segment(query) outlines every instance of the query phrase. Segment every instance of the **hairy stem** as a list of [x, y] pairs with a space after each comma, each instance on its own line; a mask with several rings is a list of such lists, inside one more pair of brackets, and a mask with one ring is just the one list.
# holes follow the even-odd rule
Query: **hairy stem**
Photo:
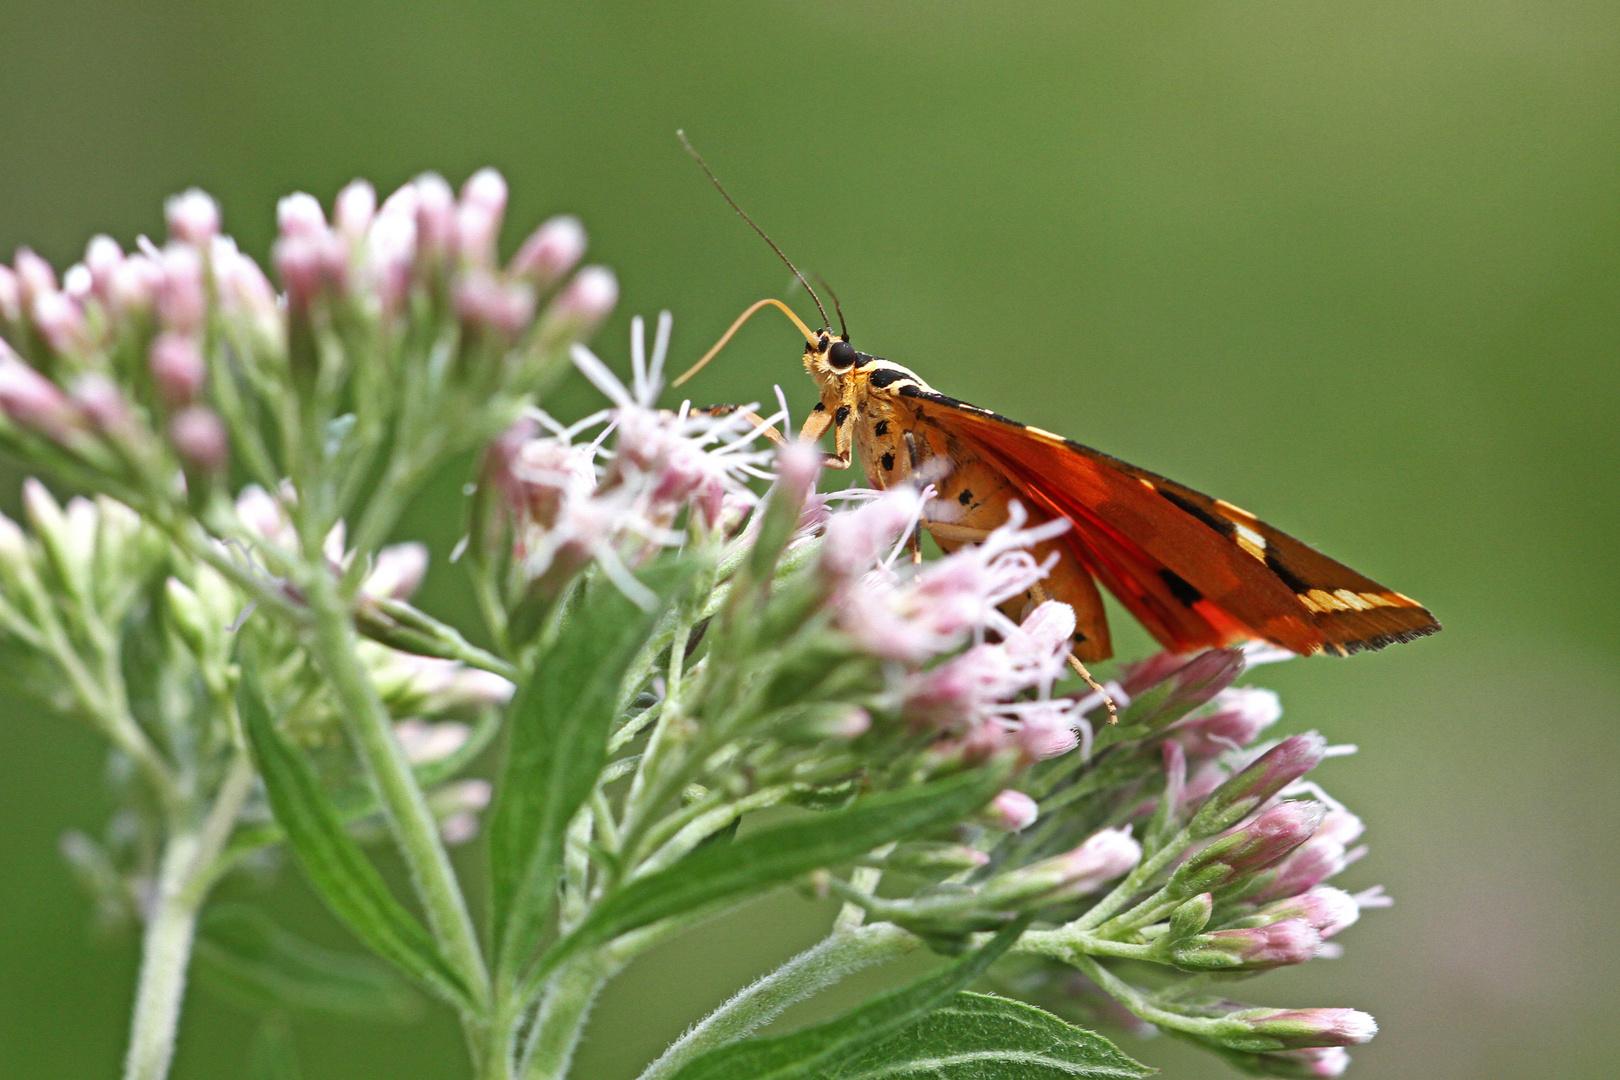
[[190, 895], [187, 878], [194, 864], [198, 838], [191, 834], [172, 836], [165, 845], [159, 879], [143, 937], [142, 957], [124, 1072], [125, 1080], [164, 1080], [172, 1058], [200, 900]]
[[880, 923], [834, 934], [743, 989], [688, 1031], [640, 1074], [639, 1080], [667, 1080], [700, 1054], [738, 1041], [780, 1015], [788, 1007], [862, 969], [907, 954], [922, 944], [917, 938], [889, 923]]
[[522, 1075], [523, 1080], [561, 1080], [567, 1075], [591, 1008], [602, 987], [615, 969], [603, 950], [596, 950], [564, 963], [549, 980], [528, 1045]]
[[125, 1080], [163, 1080], [172, 1058], [199, 909], [217, 878], [216, 865], [231, 831], [251, 791], [254, 774], [249, 756], [240, 751], [233, 759], [214, 802], [199, 831], [173, 834], [165, 844], [157, 885], [143, 938], [141, 965], [124, 1072]]

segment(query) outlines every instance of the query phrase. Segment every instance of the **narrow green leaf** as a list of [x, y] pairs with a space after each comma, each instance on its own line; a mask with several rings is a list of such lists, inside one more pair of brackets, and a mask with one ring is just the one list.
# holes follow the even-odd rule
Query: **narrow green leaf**
[[1127, 1057], [1104, 1037], [1070, 1024], [1034, 1006], [1006, 998], [961, 991], [915, 1023], [880, 1042], [846, 1064], [836, 1075], [841, 1080], [1060, 1080], [1067, 1077], [1088, 1080], [1139, 1080], [1155, 1071]]
[[1027, 916], [999, 932], [981, 948], [932, 974], [830, 1020], [785, 1035], [746, 1040], [716, 1049], [691, 1061], [676, 1074], [675, 1080], [821, 1080], [849, 1075], [844, 1070], [854, 1060], [922, 1020], [933, 1010], [984, 973], [1018, 938], [1031, 919]]
[[656, 566], [642, 581], [661, 598], [656, 610], [646, 611], [608, 582], [599, 582], [569, 621], [556, 643], [541, 657], [513, 703], [509, 716], [507, 757], [488, 824], [495, 940], [500, 943], [500, 968], [509, 975], [531, 960], [542, 936], [552, 904], [569, 821], [591, 793], [605, 761], [607, 740], [625, 673], [646, 642], [661, 615], [694, 575], [698, 565], [688, 559]]
[[554, 950], [564, 955], [576, 948], [605, 941], [642, 926], [713, 903], [758, 893], [816, 869], [848, 861], [886, 843], [959, 820], [983, 806], [1006, 782], [1005, 770], [993, 766], [969, 771], [912, 788], [860, 799], [839, 810], [805, 816], [760, 830], [728, 844], [700, 847], [668, 868], [632, 881], [603, 900], [567, 941]]
[[457, 1007], [466, 1007], [471, 999], [458, 976], [439, 953], [429, 932], [393, 896], [382, 878], [343, 826], [339, 813], [301, 753], [278, 734], [252, 667], [244, 667], [238, 698], [240, 711], [273, 811], [309, 880], [331, 911], [369, 947], [408, 976]]
[[248, 906], [231, 904], [211, 907], [204, 916], [195, 947], [196, 971], [202, 982], [249, 1013], [272, 1014], [282, 1010], [308, 1010], [356, 1019], [402, 1022], [414, 1019], [421, 1013], [421, 999], [387, 967], [364, 955], [336, 951], [313, 944], [275, 925], [264, 914]]

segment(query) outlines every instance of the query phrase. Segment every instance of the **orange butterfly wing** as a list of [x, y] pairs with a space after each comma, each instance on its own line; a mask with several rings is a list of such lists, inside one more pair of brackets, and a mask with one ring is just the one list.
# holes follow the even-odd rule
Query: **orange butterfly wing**
[[1302, 655], [1327, 650], [1343, 655], [1433, 633], [1440, 625], [1426, 609], [1254, 518], [1245, 511], [1081, 445], [911, 384], [895, 388], [918, 419], [940, 428], [995, 463], [1035, 510], [1070, 519], [1074, 527], [1064, 538], [1070, 550], [1164, 646], [1181, 652], [1251, 638], [1265, 639]]

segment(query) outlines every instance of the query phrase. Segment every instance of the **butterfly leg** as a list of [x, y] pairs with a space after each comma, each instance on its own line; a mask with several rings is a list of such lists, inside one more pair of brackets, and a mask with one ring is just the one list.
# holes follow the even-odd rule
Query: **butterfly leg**
[[[1100, 696], [1109, 716], [1108, 724], [1115, 725], [1119, 722], [1117, 704], [1112, 696], [1094, 677], [1076, 655], [1071, 651], [1067, 658], [1067, 663], [1076, 674], [1080, 676], [1092, 691]], [[1038, 603], [1051, 598], [1041, 584], [1037, 583], [1031, 587], [1031, 594]]]
[[788, 440], [775, 426], [770, 424], [762, 417], [750, 410], [740, 410], [734, 405], [717, 405], [691, 411], [715, 417], [722, 417], [734, 415], [740, 415], [753, 425], [753, 435], [762, 436], [778, 447], [788, 446]]
[[[818, 402], [816, 408], [810, 413], [801, 429], [799, 438], [801, 442], [819, 442], [828, 429], [834, 425], [834, 412], [828, 410], [824, 402]], [[838, 453], [826, 455], [822, 463], [824, 468], [844, 470], [851, 467], [851, 453], [850, 444], [840, 431], [836, 440], [839, 447]]]

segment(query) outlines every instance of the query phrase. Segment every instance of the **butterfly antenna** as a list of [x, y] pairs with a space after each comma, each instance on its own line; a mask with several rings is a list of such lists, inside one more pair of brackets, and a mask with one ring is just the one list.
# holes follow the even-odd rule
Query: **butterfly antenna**
[[766, 298], [752, 304], [739, 316], [722, 336], [699, 360], [671, 383], [672, 386], [680, 386], [700, 371], [719, 352], [750, 317], [766, 306], [773, 306], [781, 310], [797, 327], [811, 345], [815, 345], [819, 339], [785, 303], [773, 298]]
[[678, 129], [676, 133], [683, 146], [723, 197], [745, 222], [758, 233], [791, 271], [812, 297], [820, 313], [823, 325], [830, 325], [830, 321], [818, 296], [805, 277], [771, 238], [743, 210], [740, 206], [727, 192], [717, 177], [686, 137], [683, 130]]
[[827, 291], [834, 302], [835, 312], [839, 320], [841, 337], [846, 341], [850, 340], [838, 296], [829, 283], [819, 274], [815, 274], [817, 282]]

